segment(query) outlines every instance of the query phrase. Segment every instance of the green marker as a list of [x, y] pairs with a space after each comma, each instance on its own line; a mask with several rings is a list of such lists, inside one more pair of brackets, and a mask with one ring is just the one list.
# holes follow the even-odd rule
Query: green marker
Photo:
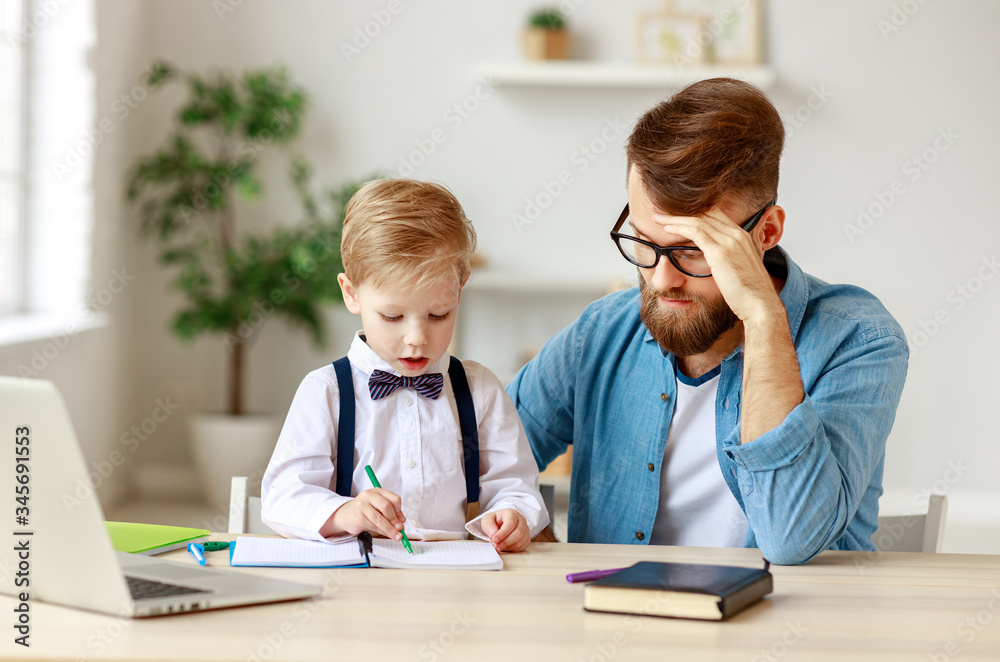
[[[373, 486], [377, 488], [382, 488], [370, 465], [366, 465], [365, 470]], [[401, 531], [402, 540], [402, 544], [409, 554], [413, 554], [412, 546], [405, 533], [405, 531]]]

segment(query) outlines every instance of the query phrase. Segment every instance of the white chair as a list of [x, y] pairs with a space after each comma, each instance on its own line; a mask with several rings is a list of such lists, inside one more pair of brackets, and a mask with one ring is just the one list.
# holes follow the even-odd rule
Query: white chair
[[275, 534], [276, 532], [262, 522], [261, 515], [261, 496], [249, 494], [249, 482], [247, 477], [234, 477], [231, 482], [231, 498], [229, 512], [229, 521], [228, 532], [236, 534]]
[[940, 552], [942, 547], [947, 506], [947, 500], [945, 495], [932, 494], [929, 498], [927, 514], [893, 516], [879, 516], [878, 527], [871, 539], [879, 551], [906, 552]]
[[555, 486], [552, 484], [539, 484], [538, 487], [549, 516], [550, 524], [553, 528], [554, 532], [555, 518]]

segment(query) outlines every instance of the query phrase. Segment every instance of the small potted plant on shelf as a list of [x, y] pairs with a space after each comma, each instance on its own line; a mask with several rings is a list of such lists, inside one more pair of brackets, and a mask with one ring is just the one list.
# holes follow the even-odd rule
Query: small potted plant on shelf
[[211, 503], [228, 501], [230, 476], [259, 474], [271, 454], [281, 422], [272, 416], [247, 415], [245, 404], [245, 364], [249, 348], [265, 321], [279, 316], [307, 331], [316, 347], [325, 344], [323, 306], [341, 299], [336, 275], [342, 270], [339, 251], [344, 205], [360, 184], [351, 184], [317, 199], [309, 190], [310, 166], [301, 158], [288, 157], [291, 183], [302, 205], [304, 221], [252, 234], [239, 226], [236, 201], [257, 201], [266, 189], [259, 168], [261, 157], [292, 141], [299, 133], [307, 102], [305, 92], [293, 84], [283, 69], [253, 71], [237, 76], [222, 71], [207, 77], [179, 72], [163, 63], [154, 66], [155, 85], [182, 78], [188, 96], [178, 111], [174, 131], [153, 154], [137, 159], [129, 175], [128, 198], [138, 204], [142, 235], [156, 241], [159, 261], [175, 271], [172, 285], [185, 299], [171, 320], [172, 333], [184, 342], [207, 334], [216, 334], [228, 365], [227, 407], [224, 414], [198, 414], [191, 421], [194, 457]]
[[533, 12], [529, 17], [528, 26], [523, 37], [525, 55], [528, 60], [535, 60], [567, 59], [569, 51], [570, 40], [565, 17], [555, 8], [545, 8]]

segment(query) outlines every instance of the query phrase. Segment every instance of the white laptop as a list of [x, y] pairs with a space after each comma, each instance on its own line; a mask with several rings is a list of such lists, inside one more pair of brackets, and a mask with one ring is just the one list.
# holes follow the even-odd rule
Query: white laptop
[[[0, 376], [0, 430], [4, 445], [0, 455], [0, 492], [7, 502], [0, 515], [0, 536], [4, 559], [0, 571], [0, 592], [22, 600], [25, 592], [31, 599], [130, 617], [150, 616], [241, 605], [306, 598], [321, 593], [318, 587], [235, 572], [114, 551], [104, 524], [104, 518], [62, 398], [52, 382]], [[114, 470], [128, 472], [130, 458]]]

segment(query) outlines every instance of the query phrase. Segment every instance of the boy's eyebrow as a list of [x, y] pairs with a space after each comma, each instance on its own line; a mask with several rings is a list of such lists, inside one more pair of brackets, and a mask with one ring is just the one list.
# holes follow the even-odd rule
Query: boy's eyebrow
[[[428, 307], [428, 312], [435, 314], [439, 314], [449, 312], [458, 307], [460, 301], [457, 297], [456, 299], [442, 304], [439, 306], [436, 305]], [[376, 305], [375, 308], [382, 314], [392, 313], [396, 314], [400, 314], [403, 309], [407, 308], [406, 304], [398, 305], [394, 303], [386, 303], [383, 305]]]

